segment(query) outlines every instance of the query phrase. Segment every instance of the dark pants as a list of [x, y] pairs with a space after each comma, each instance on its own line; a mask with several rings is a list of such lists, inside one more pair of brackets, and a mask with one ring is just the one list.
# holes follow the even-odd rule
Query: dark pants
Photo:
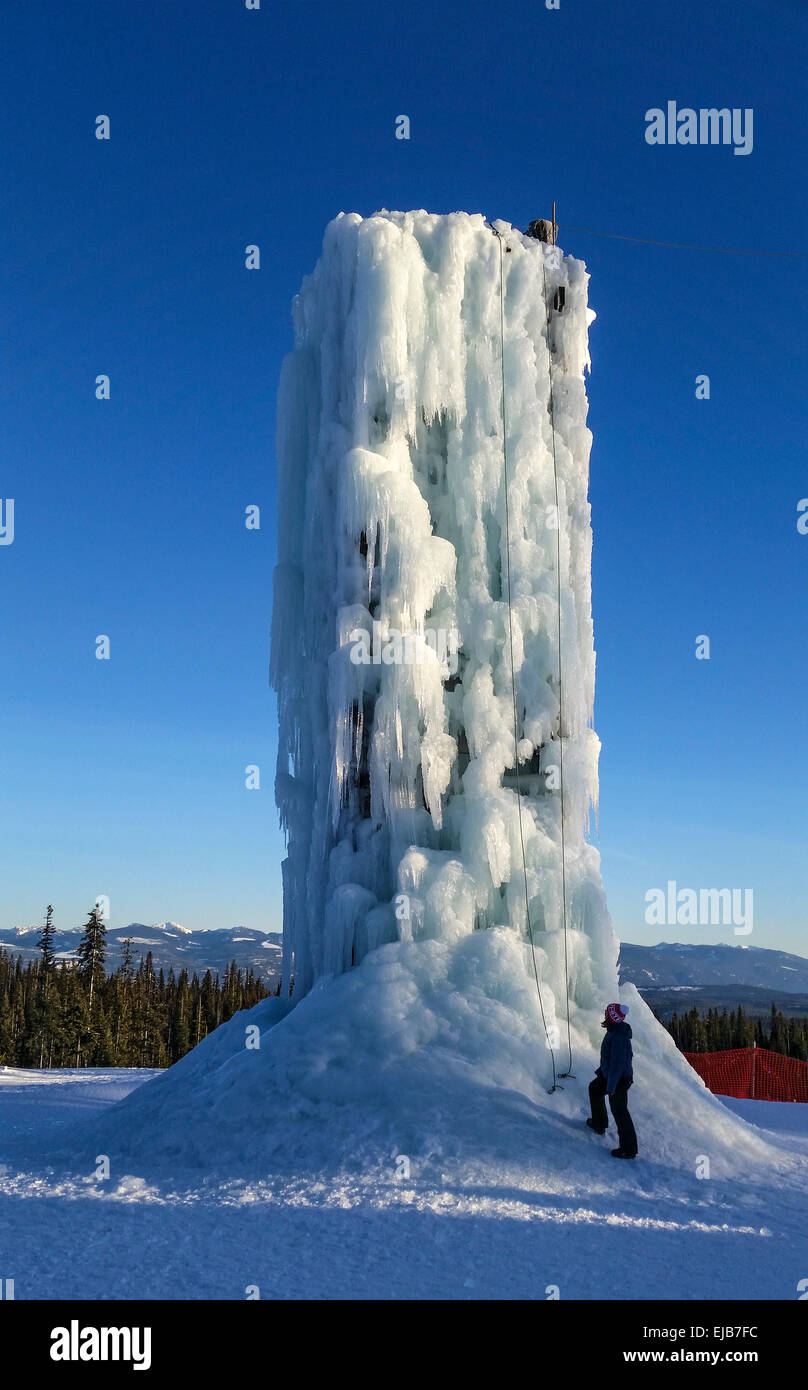
[[[619, 1146], [623, 1151], [633, 1156], [637, 1155], [637, 1140], [634, 1126], [627, 1105], [627, 1094], [632, 1082], [623, 1078], [617, 1085], [615, 1092], [609, 1095], [610, 1107], [618, 1130]], [[607, 1093], [607, 1082], [602, 1076], [596, 1075], [589, 1087], [589, 1092], [593, 1124], [599, 1129], [606, 1129], [608, 1125], [605, 1097]]]

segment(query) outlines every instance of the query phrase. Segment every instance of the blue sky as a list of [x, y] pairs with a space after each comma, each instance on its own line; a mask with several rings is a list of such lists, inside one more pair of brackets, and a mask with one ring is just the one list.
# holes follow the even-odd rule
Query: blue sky
[[[737, 940], [730, 928], [648, 928], [644, 892], [665, 885], [754, 888], [754, 944], [804, 952], [808, 882], [805, 719], [808, 538], [797, 533], [797, 502], [808, 495], [806, 403], [808, 261], [772, 258], [770, 251], [806, 251], [804, 71], [808, 10], [796, 0], [657, 0], [508, 3], [265, 0], [254, 13], [239, 0], [118, 0], [114, 3], [12, 3], [2, 13], [3, 338], [0, 496], [15, 498], [15, 541], [0, 548], [0, 927], [37, 921], [50, 900], [60, 927], [79, 924], [98, 893], [110, 896], [112, 924], [173, 919], [195, 927], [279, 928], [281, 842], [272, 794], [276, 715], [266, 679], [274, 539], [274, 399], [281, 358], [291, 345], [290, 300], [317, 257], [325, 223], [340, 210], [371, 213], [379, 207], [480, 211], [522, 226], [557, 202], [563, 247], [588, 262], [593, 306], [591, 408], [598, 733], [603, 741], [599, 843], [614, 925], [627, 940]], [[644, 113], [673, 99], [681, 106], [754, 108], [754, 151], [739, 157], [727, 146], [648, 146]], [[571, 227], [754, 251], [752, 256], [723, 256], [606, 239]], [[261, 271], [244, 270], [246, 244], [261, 245]], [[261, 531], [244, 530], [246, 505], [262, 506]], [[261, 766], [262, 789], [245, 790], [245, 765]], [[710, 374], [711, 400], [695, 400], [697, 374]], [[94, 399], [97, 374], [111, 376], [111, 399]], [[394, 139], [396, 115], [410, 116], [411, 140]], [[95, 660], [95, 637], [110, 635], [111, 660]], [[111, 140], [95, 140], [97, 114], [110, 115]], [[695, 638], [710, 635], [711, 660], [695, 660]]]

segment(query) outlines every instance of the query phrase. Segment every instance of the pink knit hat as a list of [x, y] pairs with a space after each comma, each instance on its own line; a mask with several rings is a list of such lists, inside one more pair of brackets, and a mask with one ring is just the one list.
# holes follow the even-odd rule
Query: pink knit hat
[[624, 1021], [628, 1011], [628, 1007], [624, 1006], [619, 1003], [610, 1003], [607, 1007], [605, 1012], [608, 1019], [615, 1024]]

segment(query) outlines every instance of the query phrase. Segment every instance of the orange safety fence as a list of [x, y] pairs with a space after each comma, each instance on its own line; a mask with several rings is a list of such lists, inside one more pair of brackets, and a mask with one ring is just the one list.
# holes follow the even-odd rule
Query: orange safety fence
[[761, 1048], [742, 1048], [715, 1052], [699, 1053], [685, 1052], [683, 1055], [713, 1093], [739, 1098], [750, 1098], [774, 1101], [791, 1101], [808, 1102], [808, 1063]]

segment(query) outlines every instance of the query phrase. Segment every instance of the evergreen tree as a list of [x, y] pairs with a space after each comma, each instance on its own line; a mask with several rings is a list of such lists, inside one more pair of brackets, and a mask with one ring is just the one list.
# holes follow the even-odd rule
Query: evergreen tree
[[91, 911], [76, 953], [79, 977], [87, 992], [88, 1013], [92, 1014], [94, 995], [105, 979], [106, 941], [106, 930], [100, 909], [97, 904]]
[[82, 937], [76, 952], [78, 978], [85, 991], [86, 1022], [78, 1041], [77, 1057], [81, 1057], [82, 1049], [85, 1054], [84, 1065], [102, 1065], [110, 1060], [109, 1027], [103, 1009], [102, 992], [106, 979], [105, 965], [106, 955], [106, 930], [100, 909], [97, 904], [90, 912]]
[[55, 1008], [54, 975], [56, 958], [53, 944], [56, 930], [53, 925], [53, 906], [48, 904], [42, 932], [37, 943], [42, 955], [39, 973], [38, 1002], [38, 1058], [37, 1065], [41, 1067], [50, 1065], [51, 1045]]
[[131, 981], [134, 974], [133, 963], [134, 956], [133, 951], [133, 942], [131, 937], [127, 937], [124, 941], [122, 947], [122, 957], [120, 969], [121, 976], [127, 981]]
[[172, 1032], [173, 1049], [175, 1056], [172, 1060], [178, 1059], [190, 1050], [190, 1012], [191, 1004], [187, 970], [182, 970], [177, 984], [173, 1008], [173, 1014], [174, 1024]]
[[89, 1036], [89, 1013], [84, 985], [79, 971], [75, 964], [70, 963], [60, 972], [59, 1031], [59, 1059], [55, 1065], [63, 1067], [79, 1067], [83, 1064], [89, 1065], [86, 1054], [82, 1057], [83, 1047]]
[[127, 938], [123, 944], [122, 963], [109, 982], [112, 1055], [112, 1066], [126, 1065], [124, 1059], [129, 1055], [132, 1033], [132, 1017], [133, 1005], [132, 994], [133, 960], [131, 939]]
[[55, 929], [53, 925], [53, 907], [49, 904], [46, 910], [46, 917], [42, 932], [38, 940], [37, 944], [42, 953], [42, 962], [43, 978], [47, 978], [54, 968], [55, 960], [55, 952], [53, 948], [53, 943], [55, 935]]

